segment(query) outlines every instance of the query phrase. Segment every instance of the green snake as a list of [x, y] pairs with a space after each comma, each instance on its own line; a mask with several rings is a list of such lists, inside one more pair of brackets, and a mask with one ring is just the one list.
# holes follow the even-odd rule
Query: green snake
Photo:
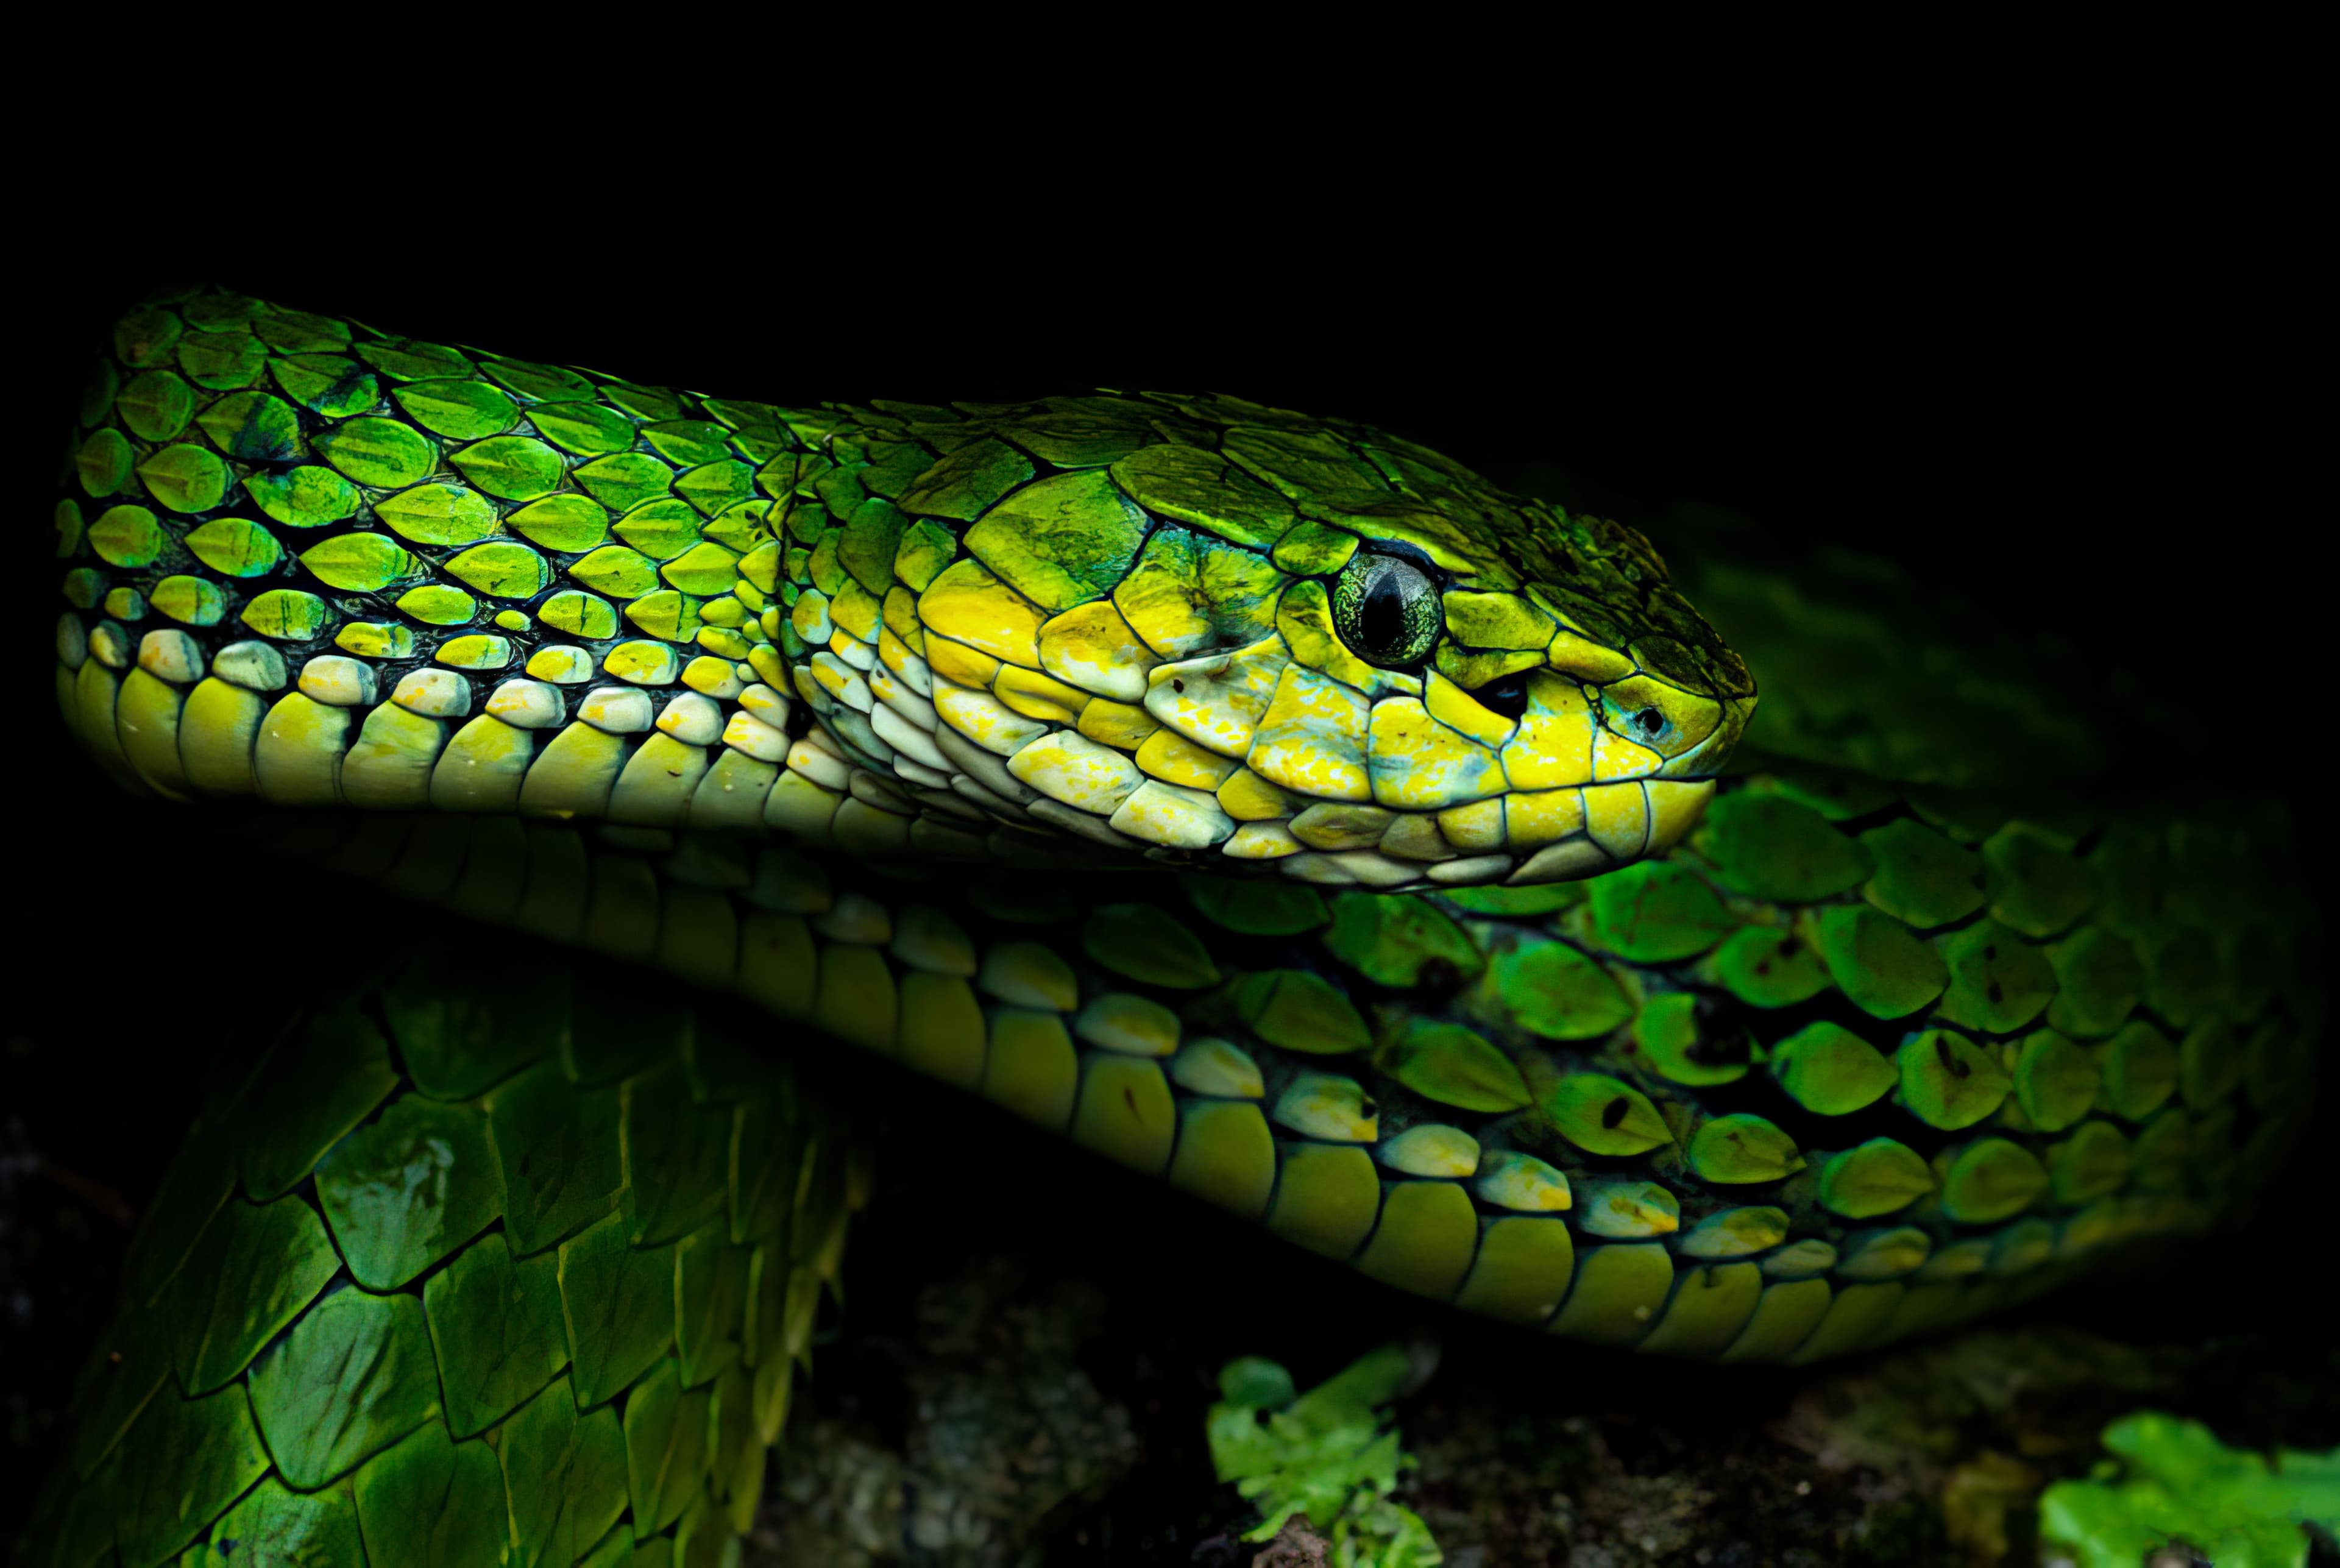
[[[1110, 392], [1026, 403], [789, 407], [700, 395], [414, 339], [210, 289], [157, 298], [122, 318], [84, 391], [55, 518], [57, 701], [77, 741], [124, 787], [187, 805], [184, 831], [377, 883], [368, 928], [405, 939], [393, 960], [282, 997], [287, 1025], [218, 1070], [132, 1254], [20, 1556], [47, 1568], [225, 1562], [262, 1543], [300, 1563], [671, 1564], [734, 1561], [870, 1169], [866, 1119], [811, 1064], [850, 1045], [931, 1076], [1403, 1292], [1613, 1352], [1799, 1365], [1943, 1328], [2231, 1218], [2307, 1126], [2321, 1009], [2278, 813], [2224, 800], [2217, 818], [2036, 782], [2078, 777], [2110, 717], [2076, 722], [2020, 672], [1850, 593], [1716, 556], [1679, 580], [1634, 529], [1516, 496], [1395, 435], [1223, 397]], [[1756, 653], [1757, 680], [1691, 599]]]

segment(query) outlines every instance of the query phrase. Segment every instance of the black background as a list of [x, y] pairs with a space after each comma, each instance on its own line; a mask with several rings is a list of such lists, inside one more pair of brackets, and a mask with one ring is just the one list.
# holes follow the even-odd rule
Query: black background
[[[298, 167], [156, 226], [129, 172], [60, 187], [73, 213], [17, 252], [35, 272], [10, 294], [12, 597], [6, 631], [18, 698], [9, 860], [9, 1043], [0, 1096], [23, 1214], [41, 1213], [5, 1250], [11, 1395], [53, 1388], [103, 1310], [117, 1232], [68, 1179], [142, 1206], [174, 1138], [192, 1077], [183, 1011], [219, 1007], [284, 953], [327, 954], [350, 934], [325, 888], [273, 887], [257, 907], [231, 868], [188, 868], [114, 829], [117, 804], [66, 746], [49, 710], [48, 489], [85, 358], [119, 309], [154, 285], [201, 279], [392, 331], [722, 394], [779, 402], [1002, 400], [1100, 386], [1213, 391], [1381, 424], [1499, 476], [1538, 463], [1572, 478], [1558, 501], [1623, 518], [1682, 499], [1735, 508], [1775, 531], [1886, 555], [2021, 624], [2051, 628], [2180, 695], [2204, 725], [2233, 734], [2232, 768], [2294, 789], [2305, 858], [2324, 861], [2324, 631], [2331, 502], [2305, 480], [2330, 437], [2302, 277], [2305, 218], [2215, 159], [2178, 145], [2090, 152], [2076, 142], [2055, 155], [1876, 147], [1856, 165], [1815, 170], [1798, 157], [1652, 176], [1612, 203], [1528, 146], [1441, 150], [1427, 167], [1352, 170], [1353, 187], [1325, 187], [1322, 164], [1247, 174], [1165, 208], [1102, 178], [1065, 178], [1061, 192], [924, 167], [915, 202], [867, 168], [659, 209], [563, 189], [521, 215], [453, 194], [302, 204]], [[2236, 1311], [2315, 1321], [2280, 1230], [2260, 1230]], [[1218, 1270], [1281, 1266], [1282, 1252], [1225, 1250], [1215, 1230], [1195, 1233], [1220, 1263], [1170, 1270], [1206, 1304]], [[2200, 1295], [2176, 1291], [2150, 1303], [2180, 1335], [2216, 1320]], [[1104, 1265], [1142, 1288], [1160, 1254], [1103, 1241]], [[2228, 779], [2173, 780], [2212, 799]]]

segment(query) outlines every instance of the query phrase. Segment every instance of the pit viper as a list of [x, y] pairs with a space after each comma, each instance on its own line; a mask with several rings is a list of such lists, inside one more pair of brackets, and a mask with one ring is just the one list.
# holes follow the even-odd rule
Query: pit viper
[[2308, 1125], [2322, 1004], [2279, 804], [2099, 788], [2111, 708], [1892, 601], [1910, 587], [1853, 570], [1829, 583], [1718, 553], [1669, 566], [1635, 529], [1516, 495], [1397, 435], [1225, 397], [1112, 390], [1016, 404], [775, 406], [498, 356], [206, 288], [154, 298], [119, 319], [79, 403], [53, 510], [56, 700], [97, 772], [183, 808], [183, 844], [367, 882], [364, 962], [273, 968], [302, 931], [253, 926], [250, 1042], [213, 1070], [96, 1341], [18, 1560], [36, 1563], [699, 1564], [734, 1560], [872, 1168], [868, 1116], [816, 1070], [824, 1056], [873, 1052], [1136, 1170], [1391, 1287], [1602, 1354], [1804, 1364], [1959, 1324], [2095, 1265], [2228, 1224]]

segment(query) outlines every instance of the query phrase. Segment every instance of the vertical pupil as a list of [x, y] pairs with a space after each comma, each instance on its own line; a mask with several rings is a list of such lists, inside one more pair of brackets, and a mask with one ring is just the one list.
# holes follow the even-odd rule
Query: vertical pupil
[[1385, 570], [1378, 573], [1367, 590], [1359, 613], [1359, 627], [1364, 642], [1376, 652], [1386, 652], [1401, 646], [1405, 631], [1405, 599], [1396, 572]]

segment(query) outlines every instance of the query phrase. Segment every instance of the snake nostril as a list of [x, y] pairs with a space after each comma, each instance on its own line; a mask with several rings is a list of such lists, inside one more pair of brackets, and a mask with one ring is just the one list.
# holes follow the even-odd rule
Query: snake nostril
[[1511, 676], [1491, 682], [1473, 690], [1472, 696], [1482, 707], [1502, 717], [1515, 719], [1523, 716], [1527, 705], [1528, 694], [1525, 680], [1519, 676]]
[[1640, 710], [1634, 716], [1634, 720], [1644, 735], [1655, 736], [1664, 727], [1664, 716], [1654, 706]]

